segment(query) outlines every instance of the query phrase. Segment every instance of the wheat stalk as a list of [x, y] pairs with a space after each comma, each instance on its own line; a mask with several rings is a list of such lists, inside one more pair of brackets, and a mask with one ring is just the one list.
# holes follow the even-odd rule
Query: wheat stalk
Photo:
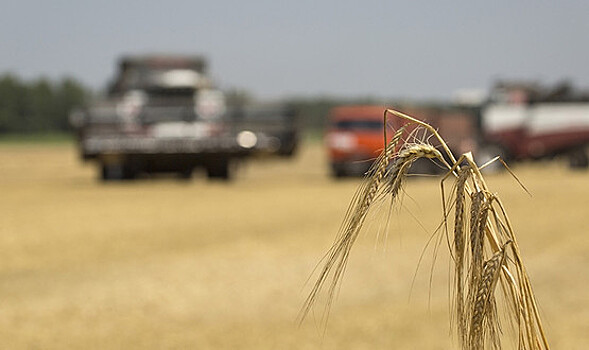
[[[454, 194], [454, 242], [453, 246], [455, 282], [456, 328], [463, 350], [483, 350], [487, 344], [497, 349], [501, 348], [499, 320], [494, 294], [496, 285], [500, 281], [507, 305], [505, 316], [517, 329], [520, 350], [548, 350], [549, 346], [541, 322], [536, 301], [521, 255], [514, 231], [503, 204], [497, 196], [492, 194], [470, 152], [462, 155], [456, 159], [443, 139], [432, 126], [396, 110], [386, 109], [385, 120], [388, 115], [403, 119], [406, 123], [415, 124], [426, 129], [438, 141], [450, 162], [449, 164], [436, 148], [425, 143], [406, 144], [397, 151], [404, 129], [400, 129], [386, 146], [355, 195], [345, 217], [335, 242], [325, 257], [325, 263], [303, 307], [301, 320], [307, 315], [328, 278], [332, 279], [328, 292], [327, 312], [331, 304], [336, 287], [341, 280], [353, 245], [363, 225], [369, 210], [379, 198], [390, 197], [392, 202], [396, 200], [412, 163], [419, 158], [436, 159], [448, 168], [449, 172], [441, 181], [444, 221], [448, 216], [444, 194], [444, 180], [451, 176], [456, 178], [456, 190]], [[469, 217], [467, 221], [466, 198], [470, 200]], [[469, 238], [467, 240], [465, 227], [468, 220]], [[511, 247], [508, 254], [506, 250], [507, 244]]]

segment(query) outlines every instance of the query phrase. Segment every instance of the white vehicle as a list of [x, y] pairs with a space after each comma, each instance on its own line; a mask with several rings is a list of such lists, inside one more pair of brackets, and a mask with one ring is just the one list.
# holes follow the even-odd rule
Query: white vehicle
[[213, 88], [206, 74], [205, 60], [199, 57], [155, 56], [126, 57], [121, 60], [117, 77], [111, 85], [106, 100], [97, 102], [82, 111], [72, 112], [71, 121], [78, 133], [82, 159], [96, 161], [99, 165], [101, 178], [105, 180], [133, 178], [141, 173], [174, 172], [185, 178], [190, 177], [194, 168], [203, 167], [210, 178], [230, 179], [233, 161], [248, 154], [252, 147], [252, 140], [240, 141], [237, 131], [227, 119], [225, 102], [223, 93]]

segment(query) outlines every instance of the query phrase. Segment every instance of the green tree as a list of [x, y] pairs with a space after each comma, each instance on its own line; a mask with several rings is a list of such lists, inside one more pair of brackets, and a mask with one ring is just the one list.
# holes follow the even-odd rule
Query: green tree
[[90, 92], [83, 86], [72, 78], [63, 78], [56, 88], [56, 99], [54, 124], [57, 129], [62, 130], [69, 130], [70, 126], [68, 120], [69, 113], [71, 112], [72, 108], [81, 107], [86, 104], [90, 96]]
[[90, 91], [72, 78], [65, 78], [58, 82], [53, 82], [45, 78], [41, 78], [28, 82], [24, 82], [12, 74], [4, 74], [0, 79], [0, 133], [21, 133], [32, 132], [65, 131], [69, 129], [68, 116], [72, 108], [83, 106], [90, 95]]
[[7, 74], [0, 78], [0, 132], [4, 133], [13, 131], [16, 129], [19, 122], [19, 117], [23, 112], [25, 93], [25, 88], [18, 78], [9, 74]]

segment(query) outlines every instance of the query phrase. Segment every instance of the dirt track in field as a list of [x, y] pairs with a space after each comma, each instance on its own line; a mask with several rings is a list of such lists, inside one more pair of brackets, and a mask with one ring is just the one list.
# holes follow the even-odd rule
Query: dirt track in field
[[[428, 250], [411, 289], [417, 261], [429, 237], [441, 219], [438, 179], [428, 178], [409, 182], [402, 207], [394, 210], [386, 242], [375, 243], [387, 210], [386, 206], [376, 213], [353, 253], [342, 288], [332, 310], [326, 330], [321, 324], [322, 303], [300, 327], [295, 320], [309, 288], [306, 279], [331, 243], [359, 180], [334, 181], [329, 178], [321, 144], [308, 144], [294, 161], [260, 159], [245, 165], [234, 183], [212, 183], [198, 176], [188, 183], [167, 178], [108, 184], [97, 182], [94, 167], [79, 163], [72, 145], [2, 145], [0, 152], [0, 348], [13, 349], [443, 349], [456, 348], [448, 327], [448, 257], [442, 244], [430, 289], [432, 251]], [[514, 169], [533, 194], [530, 198], [507, 173], [489, 177], [490, 187], [502, 196], [520, 239], [520, 243], [539, 301], [552, 347], [556, 349], [584, 349], [589, 343], [589, 298], [587, 291], [589, 284], [589, 173], [571, 172], [561, 164], [527, 164]]]

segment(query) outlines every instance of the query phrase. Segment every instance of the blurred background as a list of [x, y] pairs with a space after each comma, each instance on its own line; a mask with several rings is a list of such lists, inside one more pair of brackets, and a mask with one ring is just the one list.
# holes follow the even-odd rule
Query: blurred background
[[[501, 155], [533, 195], [529, 197], [498, 162], [489, 166], [489, 186], [502, 197], [513, 222], [539, 302], [550, 342], [555, 348], [584, 349], [589, 340], [585, 327], [589, 323], [587, 209], [589, 194], [589, 51], [586, 47], [588, 3], [578, 1], [479, 4], [463, 1], [448, 4], [419, 2], [254, 2], [135, 1], [112, 3], [18, 1], [6, 3], [0, 17], [0, 209], [0, 345], [12, 349], [110, 348], [115, 349], [302, 349], [459, 348], [449, 326], [449, 259], [442, 244], [437, 256], [426, 242], [442, 220], [439, 177], [445, 171], [431, 162], [415, 163], [413, 172], [421, 174], [407, 184], [404, 204], [394, 208], [387, 230], [388, 206], [374, 210], [355, 250], [327, 326], [321, 322], [325, 301], [300, 325], [296, 318], [315, 278], [312, 273], [332, 242], [356, 188], [383, 145], [383, 109], [393, 107], [433, 124], [456, 155], [471, 151], [480, 165]], [[513, 333], [505, 326], [505, 348], [515, 348]], [[399, 120], [388, 120], [389, 134], [401, 125]]]

